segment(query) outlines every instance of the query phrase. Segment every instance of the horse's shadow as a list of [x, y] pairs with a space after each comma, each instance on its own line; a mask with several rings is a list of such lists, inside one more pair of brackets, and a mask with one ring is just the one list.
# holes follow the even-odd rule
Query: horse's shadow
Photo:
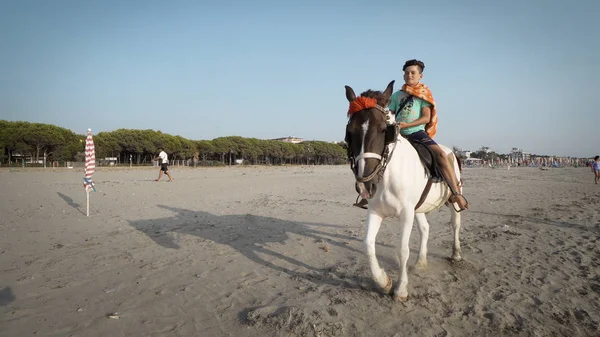
[[[294, 277], [300, 277], [319, 284], [343, 285], [349, 287], [358, 287], [357, 279], [350, 280], [339, 277], [334, 274], [331, 267], [319, 268], [310, 265], [296, 258], [278, 253], [268, 247], [273, 244], [284, 244], [291, 239], [291, 234], [312, 238], [315, 242], [326, 241], [328, 245], [344, 249], [356, 256], [362, 256], [363, 252], [348, 245], [350, 241], [361, 241], [355, 237], [319, 230], [319, 228], [334, 228], [345, 229], [345, 227], [320, 223], [296, 222], [267, 217], [248, 214], [230, 215], [216, 215], [202, 211], [195, 211], [161, 205], [157, 206], [174, 212], [174, 217], [148, 220], [130, 221], [131, 225], [138, 230], [144, 233], [157, 244], [168, 249], [180, 249], [177, 239], [177, 234], [185, 234], [199, 237], [220, 244], [228, 245], [255, 263], [266, 266], [276, 271], [282, 272]], [[286, 262], [291, 268], [284, 267], [282, 261]]]
[[[347, 230], [345, 226], [311, 222], [298, 222], [256, 215], [246, 214], [217, 215], [202, 211], [194, 211], [169, 206], [159, 205], [157, 206], [175, 213], [174, 217], [146, 220], [130, 221], [131, 226], [144, 233], [157, 244], [168, 249], [179, 249], [178, 234], [185, 234], [198, 237], [212, 242], [229, 246], [258, 265], [266, 266], [273, 270], [285, 273], [295, 278], [299, 277], [313, 283], [365, 289], [364, 277], [369, 274], [341, 272], [336, 276], [337, 265], [318, 268], [296, 258], [279, 253], [268, 247], [274, 244], [284, 245], [293, 238], [289, 234], [313, 239], [315, 243], [325, 241], [329, 245], [348, 252], [349, 260], [364, 259], [362, 266], [368, 267], [364, 252], [349, 245], [351, 241], [358, 242], [362, 247], [362, 240], [356, 237], [323, 230], [328, 229]], [[379, 256], [380, 262], [392, 268], [398, 265], [396, 259], [385, 256]], [[429, 252], [427, 256], [443, 260], [445, 257]], [[378, 247], [395, 248], [397, 247], [377, 242]], [[287, 263], [291, 268], [283, 267]]]

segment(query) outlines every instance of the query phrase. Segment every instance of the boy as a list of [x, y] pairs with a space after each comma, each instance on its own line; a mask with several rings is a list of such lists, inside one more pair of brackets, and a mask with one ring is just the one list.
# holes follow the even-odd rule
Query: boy
[[389, 105], [389, 109], [396, 113], [396, 120], [399, 124], [400, 134], [408, 139], [420, 141], [429, 146], [433, 151], [445, 177], [452, 190], [456, 192], [450, 199], [451, 202], [456, 202], [461, 210], [469, 209], [467, 201], [461, 194], [453, 167], [447, 157], [447, 155], [441, 147], [432, 139], [437, 130], [437, 118], [435, 102], [431, 93], [428, 87], [420, 82], [423, 77], [422, 73], [425, 67], [424, 62], [413, 59], [406, 62], [403, 67], [405, 83], [402, 88], [391, 96]]
[[152, 160], [156, 161], [161, 158], [161, 167], [159, 171], [159, 177], [154, 181], [160, 181], [163, 175], [163, 171], [169, 178], [169, 182], [170, 182], [174, 181], [168, 169], [168, 157], [166, 153], [161, 149], [163, 148], [158, 148], [159, 152], [158, 156]]

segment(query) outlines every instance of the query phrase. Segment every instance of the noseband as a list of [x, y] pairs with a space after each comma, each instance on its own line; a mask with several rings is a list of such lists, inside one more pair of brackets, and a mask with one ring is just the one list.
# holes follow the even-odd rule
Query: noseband
[[[355, 176], [356, 181], [360, 183], [368, 182], [378, 175], [381, 178], [389, 161], [389, 158], [395, 150], [397, 138], [398, 130], [397, 124], [393, 122], [392, 124], [388, 124], [385, 135], [385, 142], [384, 149], [382, 154], [371, 152], [365, 152], [355, 157], [349, 143], [349, 137], [347, 136], [347, 140], [348, 145], [347, 152], [351, 168]], [[356, 164], [361, 159], [370, 159], [378, 159], [380, 161], [372, 173], [366, 177], [359, 177], [358, 174]], [[377, 104], [374, 108], [386, 115], [387, 120], [388, 110]], [[391, 151], [389, 145], [393, 143]]]

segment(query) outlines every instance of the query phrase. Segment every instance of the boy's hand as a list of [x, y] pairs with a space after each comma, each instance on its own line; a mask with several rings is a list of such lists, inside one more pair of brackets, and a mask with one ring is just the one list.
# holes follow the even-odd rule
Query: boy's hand
[[400, 129], [408, 127], [407, 123], [403, 122], [400, 122], [398, 125]]

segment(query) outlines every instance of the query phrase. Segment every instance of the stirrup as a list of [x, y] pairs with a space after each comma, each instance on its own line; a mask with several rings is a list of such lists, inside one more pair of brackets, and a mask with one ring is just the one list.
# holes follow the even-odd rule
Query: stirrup
[[368, 203], [369, 202], [365, 199], [361, 199], [363, 200], [358, 201], [360, 197], [361, 196], [358, 196], [355, 203], [354, 202], [353, 206], [358, 207], [364, 209], [368, 209], [367, 205]]

